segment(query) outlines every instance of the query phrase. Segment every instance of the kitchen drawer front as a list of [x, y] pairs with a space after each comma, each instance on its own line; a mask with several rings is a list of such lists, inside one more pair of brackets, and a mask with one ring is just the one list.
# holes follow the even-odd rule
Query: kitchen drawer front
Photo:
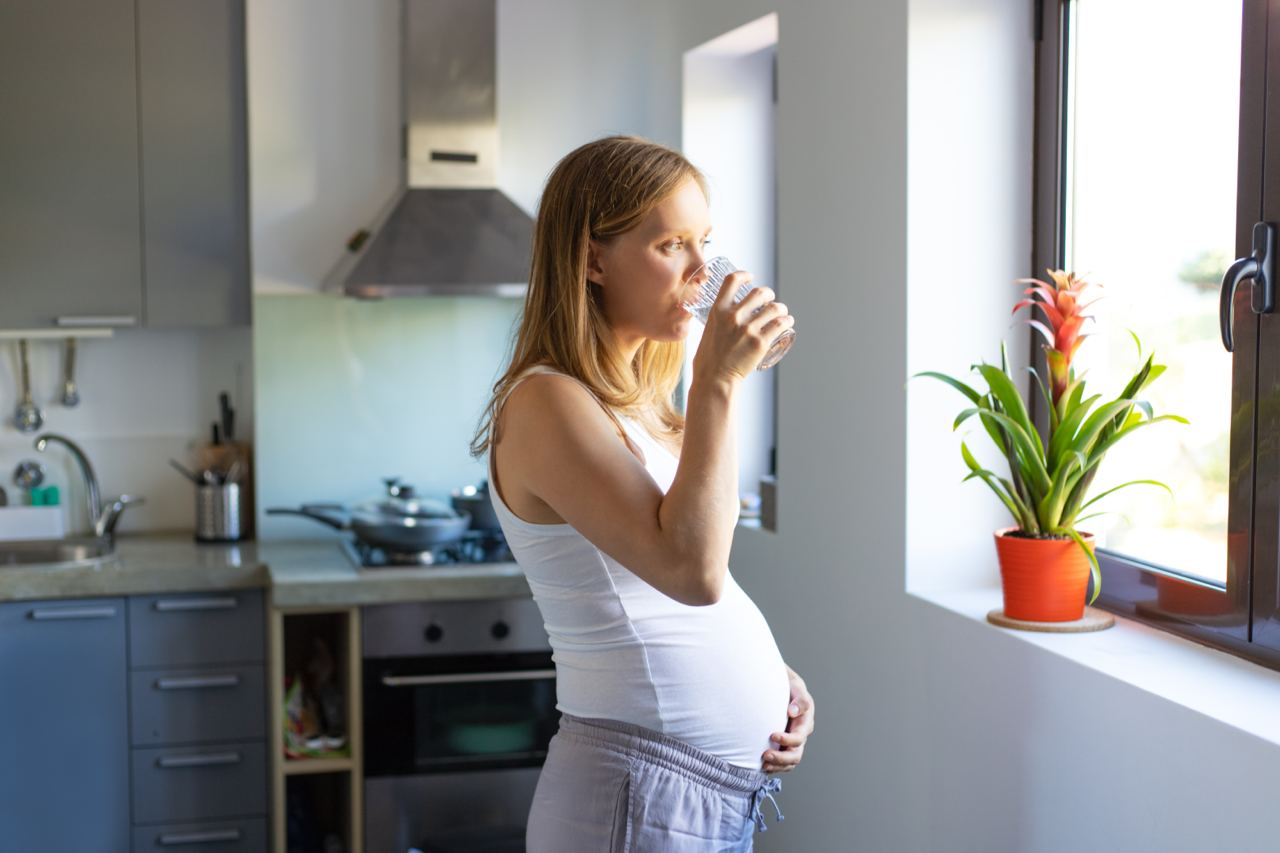
[[135, 823], [180, 822], [263, 814], [267, 812], [266, 796], [267, 776], [265, 744], [261, 741], [217, 744], [194, 748], [158, 748], [136, 749], [132, 750], [133, 788], [133, 819]]
[[245, 818], [226, 821], [138, 826], [134, 827], [132, 846], [134, 853], [268, 853], [266, 818]]
[[256, 590], [235, 590], [223, 592], [130, 597], [130, 667], [182, 666], [242, 662], [261, 662], [265, 659], [264, 622], [262, 594]]
[[130, 675], [131, 709], [131, 740], [134, 747], [142, 746], [256, 739], [266, 737], [266, 703], [264, 673], [262, 665], [241, 665], [194, 669], [133, 671]]

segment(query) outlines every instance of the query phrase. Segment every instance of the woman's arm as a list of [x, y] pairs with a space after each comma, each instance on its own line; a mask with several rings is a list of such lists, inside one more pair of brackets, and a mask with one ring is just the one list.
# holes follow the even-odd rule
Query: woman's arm
[[707, 605], [720, 600], [738, 506], [737, 459], [733, 428], [734, 400], [742, 379], [753, 371], [774, 338], [793, 321], [768, 288], [754, 289], [742, 303], [732, 304], [732, 294], [747, 280], [745, 272], [728, 276], [710, 318], [694, 362], [681, 457], [673, 483], [665, 496], [636, 457], [619, 440], [610, 417], [583, 387], [571, 379], [553, 375], [530, 376], [513, 391], [500, 414], [502, 440], [495, 452], [503, 462], [502, 494], [509, 497], [511, 487], [541, 501], [599, 548], [665, 594], [687, 605]]

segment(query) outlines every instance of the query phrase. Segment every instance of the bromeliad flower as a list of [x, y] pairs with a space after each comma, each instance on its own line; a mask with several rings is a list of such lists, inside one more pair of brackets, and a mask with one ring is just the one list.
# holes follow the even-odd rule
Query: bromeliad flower
[[1089, 289], [1100, 285], [1060, 270], [1047, 270], [1053, 284], [1036, 279], [1018, 279], [1018, 283], [1032, 285], [1023, 292], [1029, 297], [1014, 305], [1013, 313], [1024, 307], [1038, 308], [1049, 325], [1033, 317], [1027, 321], [1046, 339], [1045, 347], [1051, 381], [1053, 403], [1057, 405], [1071, 381], [1071, 361], [1086, 335], [1081, 333], [1084, 321], [1093, 317], [1082, 312], [1098, 300], [1085, 302], [1081, 299]]

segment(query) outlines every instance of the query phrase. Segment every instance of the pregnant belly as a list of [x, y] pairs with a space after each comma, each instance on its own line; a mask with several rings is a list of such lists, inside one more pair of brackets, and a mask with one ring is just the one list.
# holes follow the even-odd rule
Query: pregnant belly
[[767, 623], [752, 601], [734, 583], [718, 603], [686, 619], [679, 632], [673, 631], [648, 645], [664, 732], [736, 765], [759, 770], [772, 733], [785, 730], [790, 692], [786, 668]]

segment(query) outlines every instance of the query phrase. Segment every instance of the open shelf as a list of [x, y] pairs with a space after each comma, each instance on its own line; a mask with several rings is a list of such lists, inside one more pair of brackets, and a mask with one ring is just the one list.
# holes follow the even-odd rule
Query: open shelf
[[[272, 771], [272, 851], [309, 849], [308, 844], [322, 845], [328, 835], [341, 839], [343, 853], [363, 853], [363, 776], [361, 750], [358, 733], [361, 729], [360, 676], [360, 612], [359, 607], [278, 609], [273, 604], [270, 615], [270, 675]], [[285, 752], [286, 679], [311, 676], [313, 661], [326, 655], [332, 659], [332, 681], [341, 697], [342, 733], [347, 736], [346, 754], [330, 752], [312, 757], [291, 757]], [[326, 651], [319, 651], [318, 640]]]

